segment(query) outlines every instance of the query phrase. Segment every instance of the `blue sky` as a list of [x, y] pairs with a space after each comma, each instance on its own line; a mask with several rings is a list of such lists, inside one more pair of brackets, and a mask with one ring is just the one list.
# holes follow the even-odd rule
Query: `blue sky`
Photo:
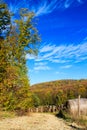
[[11, 11], [15, 13], [15, 17], [17, 17], [17, 14], [19, 10], [19, 8], [24, 7], [26, 7], [35, 12], [37, 18], [39, 19], [37, 27], [39, 31], [39, 34], [41, 34], [41, 38], [42, 40], [40, 44], [38, 56], [36, 57], [32, 55], [26, 55], [28, 71], [28, 75], [30, 80], [30, 83], [33, 84], [43, 82], [56, 80], [61, 79], [82, 79], [86, 78], [87, 80], [87, 0], [21, 0], [5, 0], [8, 4]]

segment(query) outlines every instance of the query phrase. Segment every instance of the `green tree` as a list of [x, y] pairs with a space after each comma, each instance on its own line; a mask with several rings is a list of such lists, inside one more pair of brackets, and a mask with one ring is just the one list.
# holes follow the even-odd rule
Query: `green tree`
[[[32, 105], [32, 96], [29, 91], [29, 81], [27, 75], [26, 60], [25, 56], [27, 55], [25, 54], [37, 54], [37, 41], [39, 41], [38, 33], [36, 28], [34, 28], [33, 21], [34, 17], [34, 13], [30, 12], [29, 13], [27, 9], [21, 9], [20, 14], [20, 19], [18, 20], [16, 20], [16, 26], [12, 26], [8, 36], [0, 43], [1, 47], [1, 56], [0, 54], [1, 60], [1, 68], [4, 64], [5, 76], [2, 72], [0, 73], [3, 78], [0, 78], [0, 107], [1, 107], [7, 110], [10, 109], [12, 110], [17, 109], [28, 109], [28, 107]], [[3, 33], [3, 26], [1, 26], [1, 30]], [[4, 56], [4, 61], [3, 58], [3, 54]]]
[[11, 26], [11, 21], [10, 16], [11, 16], [8, 9], [7, 10], [7, 5], [3, 3], [1, 4], [0, 5], [0, 82], [3, 80], [6, 73], [6, 70], [5, 69], [7, 65], [7, 54], [6, 56], [8, 49], [8, 45], [6, 45], [4, 41], [4, 37], [5, 37], [9, 34]]
[[33, 104], [36, 108], [37, 107], [41, 105], [41, 103], [40, 99], [36, 94], [32, 94]]

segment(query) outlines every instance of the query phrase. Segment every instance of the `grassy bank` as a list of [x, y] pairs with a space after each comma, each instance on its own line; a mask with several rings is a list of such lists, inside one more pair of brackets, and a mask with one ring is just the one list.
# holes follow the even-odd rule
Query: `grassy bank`
[[64, 121], [65, 119], [67, 123], [70, 123], [68, 124], [74, 128], [81, 130], [87, 130], [87, 116], [80, 115], [82, 116], [71, 115], [64, 111], [60, 111], [57, 115], [56, 113], [56, 116], [64, 119]]

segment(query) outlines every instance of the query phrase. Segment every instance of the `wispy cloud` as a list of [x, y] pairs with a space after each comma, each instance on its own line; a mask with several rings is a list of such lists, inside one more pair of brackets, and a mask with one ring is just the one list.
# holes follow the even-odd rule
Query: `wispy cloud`
[[27, 54], [25, 58], [27, 59], [34, 60], [36, 58], [38, 57], [35, 57], [35, 56], [31, 54]]
[[72, 67], [72, 65], [64, 65], [66, 66], [61, 66], [62, 69], [67, 69]]
[[63, 71], [59, 72], [61, 71], [56, 71], [55, 74], [58, 75], [66, 75], [66, 73], [62, 72]]
[[44, 46], [40, 49], [40, 53], [44, 52], [48, 52], [49, 50], [49, 52], [53, 50], [54, 47], [55, 49], [55, 45], [53, 45], [49, 44]]
[[47, 70], [50, 70], [51, 69], [47, 64], [46, 62], [42, 63], [44, 62], [38, 62], [40, 63], [35, 63], [34, 70], [36, 71], [45, 70], [43, 71]]
[[76, 4], [77, 2], [77, 5], [83, 4], [85, 1], [86, 0], [62, 0], [64, 1], [60, 0], [59, 1], [59, 6], [58, 7], [63, 9], [66, 8], [64, 9], [71, 7], [72, 6], [76, 6], [75, 2]]
[[56, 7], [57, 9], [58, 0], [50, 0], [50, 2], [47, 1], [49, 0], [45, 0], [43, 1], [45, 2], [41, 1], [41, 6], [40, 4], [36, 10], [35, 8], [36, 16], [44, 14], [51, 13]]
[[73, 2], [73, 0], [66, 0], [64, 4], [65, 9], [66, 8], [69, 8], [70, 6]]
[[49, 0], [51, 1], [47, 0], [42, 1], [44, 0], [40, 0], [40, 5], [39, 3], [37, 8], [35, 7], [33, 7], [33, 9], [36, 14], [36, 16], [37, 16], [50, 13], [54, 11], [56, 9], [65, 9], [71, 7], [69, 6], [73, 6], [77, 1], [77, 5], [79, 5], [85, 2], [84, 0]]
[[75, 45], [77, 44], [63, 45], [59, 45], [59, 46], [51, 44], [46, 45], [40, 48], [40, 52], [37, 58], [33, 57], [28, 55], [26, 58], [31, 60], [35, 60], [36, 62], [40, 61], [38, 62], [42, 61], [46, 61], [49, 62], [47, 61], [54, 63], [63, 63], [61, 64], [66, 63], [72, 63], [72, 62], [74, 63], [79, 62], [83, 62], [81, 61], [87, 60], [87, 42], [85, 41], [86, 42], [82, 43]]
[[38, 71], [41, 70], [50, 70], [50, 67], [46, 66], [36, 66], [38, 67], [34, 67], [34, 70]]
[[84, 1], [82, 0], [76, 0], [80, 3], [82, 3]]
[[20, 1], [22, 0], [17, 1], [19, 0], [14, 0], [14, 2], [11, 0], [9, 0], [9, 3], [8, 0], [5, 0], [8, 4], [11, 12], [15, 13], [13, 14], [18, 14], [18, 10], [21, 8], [25, 8], [23, 7], [29, 8], [30, 11], [34, 11], [36, 14], [36, 16], [41, 16], [39, 15], [47, 14], [52, 12], [56, 9], [64, 9], [69, 8], [69, 7], [74, 5], [76, 2], [78, 6], [79, 3], [79, 5], [85, 2], [85, 0], [35, 0], [37, 1], [33, 0], [24, 0]]

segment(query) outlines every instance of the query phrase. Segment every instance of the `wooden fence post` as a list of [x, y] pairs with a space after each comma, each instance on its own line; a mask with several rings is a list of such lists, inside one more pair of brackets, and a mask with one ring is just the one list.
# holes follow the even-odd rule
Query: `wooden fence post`
[[80, 116], [80, 94], [78, 97], [78, 116]]

